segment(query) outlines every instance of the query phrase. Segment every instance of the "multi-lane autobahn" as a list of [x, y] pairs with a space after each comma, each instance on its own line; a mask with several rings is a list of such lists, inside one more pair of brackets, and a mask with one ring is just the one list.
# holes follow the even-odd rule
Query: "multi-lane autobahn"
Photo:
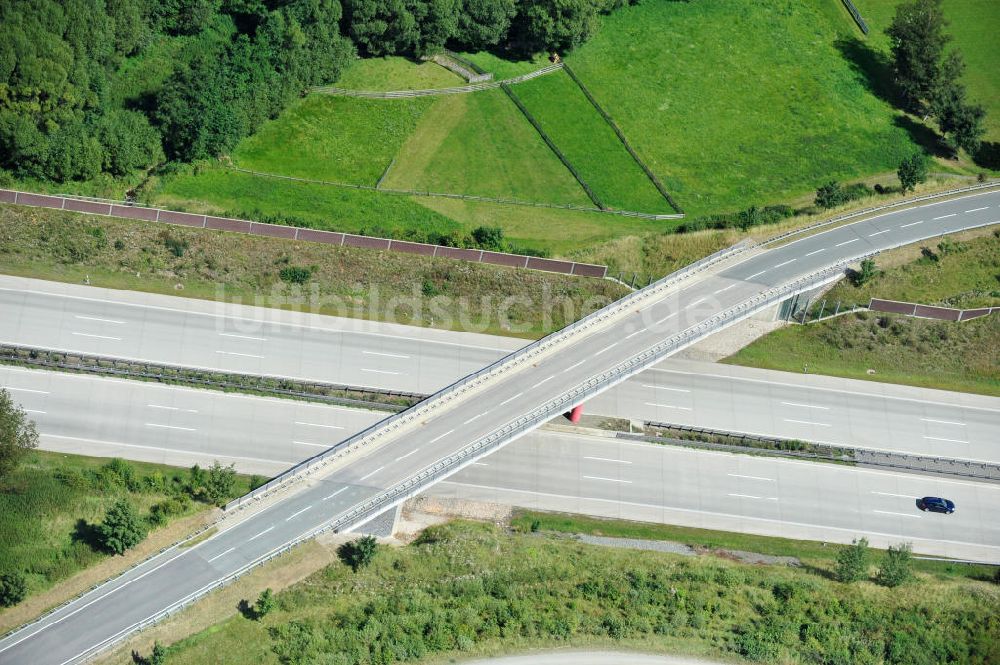
[[[79, 660], [126, 634], [143, 621], [275, 549], [340, 517], [382, 490], [427, 477], [420, 490], [477, 459], [470, 446], [478, 441], [493, 440], [499, 445], [518, 437], [572, 403], [590, 385], [595, 392], [630, 372], [636, 372], [661, 359], [648, 351], [676, 339], [671, 349], [718, 330], [722, 313], [731, 321], [754, 308], [748, 303], [766, 304], [761, 295], [875, 251], [974, 226], [1000, 221], [1000, 194], [988, 193], [903, 210], [819, 233], [779, 247], [744, 253], [684, 280], [658, 285], [587, 327], [523, 361], [511, 364], [450, 398], [440, 397], [400, 416], [368, 436], [369, 446], [345, 457], [240, 522], [196, 546], [168, 552], [0, 642], [0, 658], [13, 663], [68, 662]], [[459, 460], [443, 472], [427, 473], [443, 460]], [[128, 584], [130, 593], [118, 591]]]

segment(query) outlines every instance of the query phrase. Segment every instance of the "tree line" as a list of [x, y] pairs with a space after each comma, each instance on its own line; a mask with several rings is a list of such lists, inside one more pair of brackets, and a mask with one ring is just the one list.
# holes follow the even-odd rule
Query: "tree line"
[[[0, 4], [0, 168], [17, 177], [56, 181], [89, 180], [101, 174], [124, 177], [168, 160], [187, 161], [224, 154], [311, 85], [336, 82], [346, 65], [357, 56], [422, 56], [441, 50], [447, 43], [466, 50], [497, 49], [521, 53], [569, 50], [586, 40], [594, 31], [598, 14], [638, 0], [268, 0], [11, 0]], [[120, 80], [135, 68], [142, 72], [166, 72], [148, 91], [121, 99]]]

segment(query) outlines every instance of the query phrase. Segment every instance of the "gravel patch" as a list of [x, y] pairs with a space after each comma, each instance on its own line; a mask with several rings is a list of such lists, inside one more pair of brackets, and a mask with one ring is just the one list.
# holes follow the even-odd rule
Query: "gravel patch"
[[738, 550], [722, 549], [693, 548], [687, 545], [673, 541], [606, 537], [575, 533], [572, 537], [579, 542], [596, 545], [629, 549], [654, 551], [691, 556], [710, 554], [750, 564], [766, 565], [801, 566], [801, 561], [795, 557], [787, 556], [776, 556]]

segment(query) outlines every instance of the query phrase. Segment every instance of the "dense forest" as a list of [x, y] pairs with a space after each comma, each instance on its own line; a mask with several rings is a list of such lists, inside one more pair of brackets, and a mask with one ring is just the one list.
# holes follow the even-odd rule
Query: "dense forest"
[[570, 49], [586, 40], [595, 28], [597, 15], [637, 0], [342, 0], [148, 0], [3, 0], [0, 4], [0, 169], [19, 177], [60, 181], [126, 176], [169, 161], [187, 161], [222, 155], [312, 85], [336, 81], [344, 67], [356, 56], [395, 55], [417, 57], [433, 53], [448, 44], [471, 50], [489, 49], [525, 53]]

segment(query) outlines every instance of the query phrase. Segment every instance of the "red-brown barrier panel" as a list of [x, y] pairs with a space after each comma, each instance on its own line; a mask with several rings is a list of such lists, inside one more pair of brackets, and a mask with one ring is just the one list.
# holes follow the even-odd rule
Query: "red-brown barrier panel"
[[204, 216], [195, 214], [165, 210], [161, 210], [160, 213], [159, 221], [174, 224], [196, 227], [203, 227], [205, 220]]
[[362, 248], [389, 250], [389, 239], [360, 236], [345, 233], [343, 245]]
[[433, 256], [435, 248], [433, 245], [395, 240], [391, 240], [390, 249], [394, 251], [425, 256]]
[[914, 315], [920, 317], [951, 321], [958, 321], [959, 317], [960, 311], [955, 309], [931, 306], [917, 305]]
[[25, 193], [18, 193], [17, 200], [18, 204], [29, 205], [39, 207], [58, 208], [62, 208], [62, 197], [58, 197], [45, 195]]
[[63, 209], [78, 212], [105, 215], [110, 215], [112, 206], [106, 203], [99, 203], [91, 201], [76, 200], [67, 198]]
[[300, 228], [298, 234], [298, 239], [308, 241], [339, 245], [343, 243], [344, 233], [324, 231], [312, 229]]
[[7, 203], [14, 203], [17, 197], [17, 192], [10, 190], [6, 190], [0, 189], [0, 202]]
[[872, 299], [868, 308], [874, 311], [912, 315], [914, 311], [914, 305], [910, 303]]
[[474, 262], [478, 262], [481, 254], [481, 250], [439, 246], [436, 250], [436, 256], [446, 258]]
[[526, 268], [565, 274], [570, 274], [573, 266], [572, 262], [534, 257], [529, 257]]
[[573, 267], [573, 274], [576, 275], [588, 277], [602, 278], [606, 277], [607, 267], [591, 264], [576, 263]]
[[992, 308], [980, 308], [976, 309], [965, 310], [962, 315], [961, 318], [963, 321], [972, 319], [977, 318], [988, 315], [992, 313]]
[[155, 209], [137, 207], [113, 205], [111, 213], [114, 216], [147, 221], [157, 221], [157, 210]]
[[206, 217], [206, 228], [229, 231], [233, 231], [245, 233], [250, 233], [252, 224], [248, 221], [226, 218], [222, 218], [211, 216]]
[[480, 262], [498, 265], [513, 267], [524, 267], [526, 262], [526, 257], [501, 253], [484, 251]]
[[251, 232], [257, 235], [290, 239], [294, 239], [296, 230], [295, 227], [284, 226], [260, 223], [253, 223]]

